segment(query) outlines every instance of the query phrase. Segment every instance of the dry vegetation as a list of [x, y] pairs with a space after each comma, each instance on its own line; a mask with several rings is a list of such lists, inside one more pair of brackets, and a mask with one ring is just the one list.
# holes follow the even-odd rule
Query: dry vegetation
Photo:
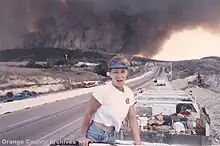
[[[200, 73], [203, 81], [209, 86], [208, 89], [209, 89], [216, 92], [220, 92], [220, 58], [218, 57], [206, 57], [206, 58], [195, 60], [177, 61], [172, 63], [173, 73], [173, 80], [181, 78], [189, 77], [197, 74]], [[170, 67], [168, 63], [166, 66], [166, 70], [169, 71], [170, 69]]]
[[[50, 69], [45, 69], [27, 68], [9, 67], [1, 64], [0, 67], [0, 95], [3, 95], [8, 92], [12, 91], [16, 93], [16, 92], [20, 92], [24, 90], [29, 90], [34, 91], [40, 93], [58, 91], [76, 87], [75, 83], [78, 82], [82, 81], [97, 80], [101, 80], [103, 77], [97, 74], [90, 72], [80, 70], [76, 71], [70, 71], [68, 72]], [[77, 87], [81, 87], [78, 84]]]
[[[55, 92], [72, 89], [84, 87], [82, 83], [82, 81], [102, 81], [106, 80], [106, 77], [98, 74], [86, 69], [82, 68], [69, 67], [67, 68], [58, 68], [54, 69], [50, 68], [51, 69], [31, 68], [26, 68], [16, 67], [19, 65], [24, 65], [28, 62], [1, 62], [0, 65], [0, 96], [4, 96], [7, 92], [13, 92], [14, 94], [22, 91], [25, 90], [33, 91], [40, 94], [45, 93]], [[148, 70], [142, 66], [135, 70], [136, 71], [131, 71], [128, 78], [133, 78], [145, 73]]]

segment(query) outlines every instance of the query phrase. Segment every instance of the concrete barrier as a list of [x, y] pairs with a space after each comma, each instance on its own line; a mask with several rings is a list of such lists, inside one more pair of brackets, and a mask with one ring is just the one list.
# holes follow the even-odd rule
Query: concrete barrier
[[147, 76], [149, 76], [147, 75], [154, 73], [151, 71], [148, 72], [138, 77], [127, 80], [125, 83], [128, 83], [136, 81], [141, 79]]
[[[97, 86], [95, 87], [87, 88], [71, 90], [72, 91], [65, 91], [57, 93], [53, 93], [45, 95], [42, 95], [36, 98], [32, 98], [23, 100], [10, 102], [6, 103], [1, 103], [0, 106], [0, 114], [4, 114], [20, 110], [24, 109], [41, 105], [57, 101], [58, 100], [60, 100], [74, 97], [75, 96], [76, 96], [89, 93], [90, 92], [94, 92], [92, 91], [99, 89], [97, 88], [101, 86]], [[126, 84], [127, 83], [133, 82], [146, 76], [150, 74], [148, 72], [143, 75], [133, 79], [127, 80]]]
[[27, 99], [18, 101], [16, 101], [5, 103], [0, 104], [0, 114], [4, 114], [9, 113], [15, 111], [21, 110], [26, 108], [33, 107], [49, 103], [54, 102], [58, 100], [66, 99], [69, 98], [80, 95], [88, 93], [93, 91], [94, 89], [95, 91], [95, 87], [87, 89], [81, 89], [70, 91], [63, 92], [61, 93], [57, 93], [45, 95], [39, 96], [41, 97]]

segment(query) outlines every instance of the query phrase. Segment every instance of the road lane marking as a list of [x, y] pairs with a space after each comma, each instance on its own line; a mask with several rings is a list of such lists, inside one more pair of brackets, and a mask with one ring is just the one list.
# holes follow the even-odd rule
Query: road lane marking
[[[1, 129], [0, 127], [0, 132], [2, 132], [8, 129], [8, 128], [12, 128], [17, 125], [27, 122], [31, 122], [29, 121], [36, 119], [41, 119], [47, 116], [39, 117], [40, 116], [35, 116], [35, 117], [27, 119], [23, 121], [18, 122], [14, 124], [7, 126], [4, 130], [4, 128]], [[72, 108], [69, 108], [71, 109], [75, 109], [80, 107], [84, 104], [90, 100], [84, 100], [82, 101], [77, 105]], [[55, 113], [49, 116], [58, 115], [56, 114], [61, 114], [65, 113], [69, 111], [69, 110], [70, 109], [66, 109], [60, 112]]]
[[[66, 140], [69, 141], [65, 138], [71, 137], [72, 140], [76, 139], [76, 138], [81, 136], [80, 135], [79, 133], [81, 129], [79, 128], [73, 132], [75, 133], [73, 134], [72, 134], [61, 140], [64, 141]], [[51, 143], [47, 145], [45, 146], [50, 146], [51, 144]], [[72, 138], [73, 136], [74, 138]], [[71, 133], [72, 133], [72, 132], [71, 131]], [[78, 134], [77, 135], [77, 133], [78, 133]], [[74, 136], [74, 134], [75, 134], [75, 135]], [[59, 141], [59, 140], [58, 139], [58, 141]]]
[[[71, 122], [56, 130], [42, 137], [37, 140], [36, 141], [36, 142], [42, 140], [47, 137], [65, 128], [65, 127], [69, 127], [68, 126], [77, 122], [83, 118], [84, 117], [81, 117]], [[31, 144], [25, 146], [30, 146], [34, 144], [35, 143], [31, 143]]]
[[23, 123], [33, 120], [33, 119], [37, 119], [38, 117], [39, 116], [35, 116], [35, 117], [27, 119], [28, 120], [24, 120], [11, 125], [7, 126], [7, 128], [9, 128], [20, 124]]

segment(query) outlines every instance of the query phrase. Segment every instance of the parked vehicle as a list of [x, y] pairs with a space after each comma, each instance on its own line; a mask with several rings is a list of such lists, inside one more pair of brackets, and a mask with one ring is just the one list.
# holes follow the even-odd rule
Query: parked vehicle
[[38, 95], [34, 92], [32, 92], [25, 90], [25, 91], [18, 93], [11, 97], [6, 97], [3, 102], [10, 102], [18, 100], [21, 100], [29, 98], [36, 98], [37, 96]]
[[[212, 140], [210, 133], [210, 119], [203, 106], [202, 109], [199, 104], [190, 96], [185, 91], [161, 90], [138, 90], [136, 97], [137, 105], [136, 103], [137, 112], [138, 116], [137, 117], [140, 129], [140, 133], [142, 145], [151, 146], [172, 146], [176, 145], [181, 146], [211, 146]], [[116, 142], [115, 146], [132, 145], [133, 142], [132, 133], [128, 130], [126, 122], [124, 122], [119, 133], [117, 133], [116, 138]], [[54, 143], [49, 146], [65, 146], [72, 143], [72, 146], [79, 146], [79, 142], [75, 141], [62, 141]], [[109, 144], [93, 143], [89, 146], [110, 146]]]
[[83, 86], [86, 88], [94, 87], [98, 85], [99, 84], [95, 81], [90, 81], [86, 82], [87, 81], [83, 82]]
[[156, 81], [156, 85], [159, 86], [166, 86], [166, 80], [164, 79], [157, 79]]
[[[152, 89], [149, 93], [146, 89], [145, 93], [139, 94], [139, 97], [136, 98], [137, 102], [137, 107], [138, 117], [140, 124], [142, 139], [145, 141], [153, 143], [174, 144], [180, 144], [190, 146], [196, 145], [203, 146], [211, 146], [210, 124], [210, 120], [209, 116], [204, 107], [200, 107], [200, 106], [187, 92], [184, 96], [184, 91], [177, 91], [155, 90], [153, 93]], [[131, 137], [131, 135], [125, 135], [123, 140], [129, 140]]]

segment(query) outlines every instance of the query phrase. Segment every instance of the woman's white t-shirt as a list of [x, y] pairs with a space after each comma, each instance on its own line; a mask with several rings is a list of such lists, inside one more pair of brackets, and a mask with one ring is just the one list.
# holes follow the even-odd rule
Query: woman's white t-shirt
[[128, 112], [131, 105], [132, 106], [135, 102], [135, 100], [133, 92], [129, 87], [125, 86], [124, 87], [124, 92], [123, 92], [119, 90], [114, 86], [113, 87], [112, 83], [109, 83], [103, 86], [99, 86], [93, 93], [94, 98], [95, 98], [101, 103], [101, 107], [95, 112], [93, 117], [92, 120], [96, 122], [104, 124], [106, 126], [114, 126], [116, 132], [119, 132], [120, 129], [123, 121], [127, 115]]

